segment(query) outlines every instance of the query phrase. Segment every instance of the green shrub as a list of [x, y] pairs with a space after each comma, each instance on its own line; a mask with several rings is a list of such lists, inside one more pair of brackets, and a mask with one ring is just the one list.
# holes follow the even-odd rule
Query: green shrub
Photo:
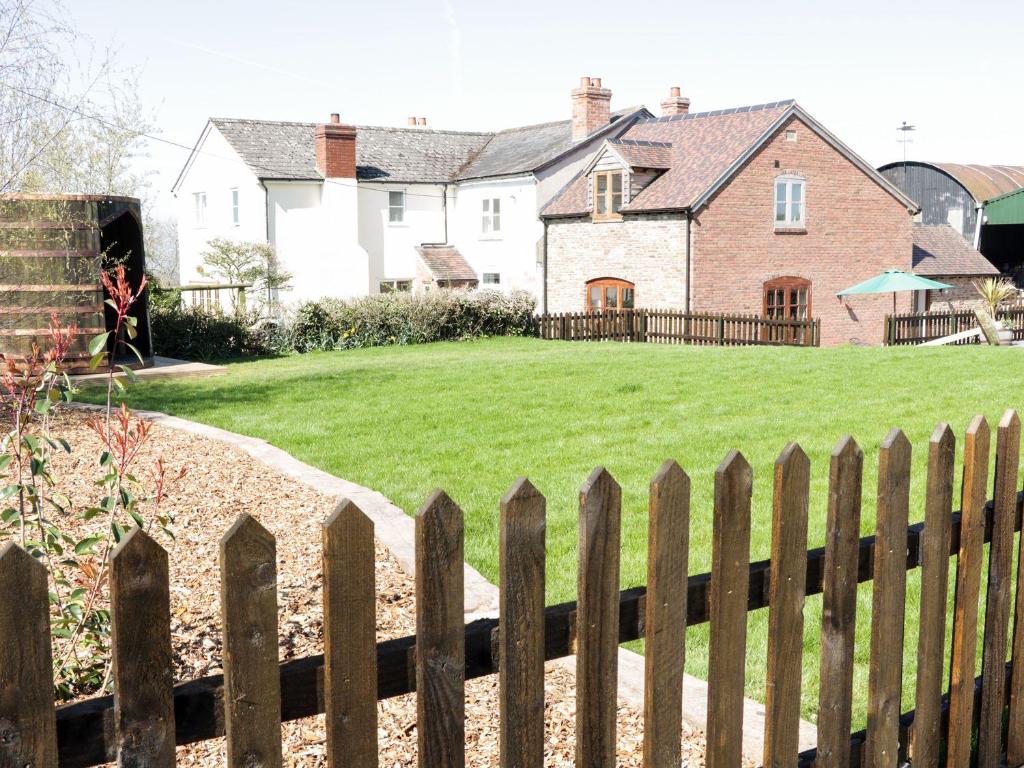
[[530, 334], [533, 328], [534, 298], [525, 292], [506, 294], [488, 290], [470, 292], [457, 290], [440, 290], [423, 294], [387, 293], [346, 301], [331, 299], [305, 303], [296, 309], [290, 323], [291, 339], [294, 350], [299, 351], [411, 344], [489, 336], [513, 336]]
[[281, 333], [277, 327], [268, 323], [259, 324], [259, 317], [252, 313], [243, 317], [211, 311], [198, 307], [184, 307], [161, 302], [150, 304], [150, 320], [155, 354], [174, 358], [204, 361], [273, 354], [290, 349], [290, 344], [281, 342]]

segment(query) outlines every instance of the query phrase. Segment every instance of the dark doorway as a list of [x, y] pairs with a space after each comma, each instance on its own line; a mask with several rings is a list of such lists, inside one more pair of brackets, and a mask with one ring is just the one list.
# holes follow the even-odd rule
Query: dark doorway
[[[142, 227], [135, 210], [128, 208], [114, 208], [106, 218], [101, 215], [101, 250], [104, 256], [103, 268], [108, 271], [120, 264], [125, 267], [127, 278], [134, 292], [138, 291], [145, 274], [145, 257]], [[131, 343], [136, 347], [147, 365], [151, 363], [152, 347], [149, 318], [147, 289], [133, 307], [131, 313], [137, 320], [138, 335]], [[138, 366], [139, 361], [130, 351], [122, 348], [112, 357], [113, 363]], [[107, 330], [113, 330], [116, 322], [116, 311], [108, 305], [104, 305], [105, 321]], [[111, 338], [109, 350], [113, 352], [113, 340]], [[105, 299], [110, 298], [105, 292]]]

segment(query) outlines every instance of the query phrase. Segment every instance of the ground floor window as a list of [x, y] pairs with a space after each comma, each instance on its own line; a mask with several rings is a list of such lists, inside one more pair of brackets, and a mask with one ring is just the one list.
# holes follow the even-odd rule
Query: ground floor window
[[634, 309], [636, 295], [634, 283], [615, 278], [599, 278], [587, 282], [585, 294], [586, 307], [587, 311], [606, 310]]
[[763, 304], [764, 316], [773, 319], [807, 319], [811, 317], [811, 282], [807, 279], [796, 277], [782, 277], [764, 282], [764, 299]]
[[384, 280], [379, 283], [379, 293], [408, 292], [412, 290], [412, 279], [399, 279], [397, 280]]
[[483, 284], [488, 285], [499, 285], [501, 282], [501, 278], [500, 273], [488, 272], [484, 272], [482, 275], [483, 281], [482, 279]]

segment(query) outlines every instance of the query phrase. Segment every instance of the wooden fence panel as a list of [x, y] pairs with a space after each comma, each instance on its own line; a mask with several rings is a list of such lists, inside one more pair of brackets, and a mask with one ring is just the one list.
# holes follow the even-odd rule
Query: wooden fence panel
[[849, 768], [849, 739], [852, 715], [852, 692], [857, 596], [863, 461], [863, 452], [851, 436], [841, 439], [833, 450], [830, 463], [825, 562], [822, 571], [823, 616], [819, 692], [817, 761], [819, 768]]
[[878, 488], [873, 569], [873, 598], [869, 679], [866, 768], [890, 768], [897, 763], [899, 752], [899, 726], [903, 664], [903, 652], [911, 455], [911, 445], [901, 430], [893, 429], [882, 443], [879, 454]]
[[48, 592], [48, 577], [46, 568], [13, 542], [9, 541], [0, 546], [0, 583], [4, 585], [5, 597], [0, 602], [0, 721], [3, 725], [3, 737], [0, 741], [0, 765], [50, 768], [57, 765], [57, 746]]
[[747, 606], [749, 587], [749, 560], [752, 475], [750, 466], [740, 452], [731, 451], [716, 470], [715, 478], [711, 584], [709, 597], [710, 621], [706, 766], [710, 768], [739, 768], [742, 762], [741, 745], [742, 740]]
[[280, 676], [278, 665], [276, 541], [273, 536], [250, 515], [242, 513], [220, 542], [221, 576], [221, 609], [223, 626], [224, 710], [228, 765], [234, 768], [248, 768], [253, 765], [269, 768], [278, 768], [282, 765]]
[[959, 554], [958, 559], [949, 698], [949, 722], [947, 760], [948, 768], [969, 768], [971, 757], [978, 612], [978, 604], [984, 543], [986, 486], [990, 444], [989, 427], [984, 418], [977, 415], [967, 430], [964, 453]]
[[465, 669], [464, 606], [464, 539], [462, 510], [442, 491], [436, 491], [420, 509], [415, 519], [416, 553], [416, 672], [418, 763], [421, 768], [463, 768], [465, 761], [464, 689]]
[[112, 553], [110, 564], [110, 589], [112, 632], [112, 655], [118, 766], [122, 768], [156, 768], [175, 765], [175, 725], [173, 701], [174, 668], [171, 643], [168, 557], [166, 551], [139, 527], [130, 530]]
[[354, 503], [347, 499], [340, 502], [322, 526], [322, 548], [324, 631], [324, 692], [327, 759], [331, 768], [376, 768], [378, 763], [377, 722], [377, 687], [375, 551], [373, 522]]
[[578, 599], [577, 616], [577, 659], [576, 768], [615, 768], [616, 756], [617, 671], [619, 632], [619, 575], [621, 508], [621, 488], [606, 470], [599, 467], [594, 470], [580, 492]]
[[1016, 511], [1018, 470], [1020, 450], [1020, 420], [1015, 410], [1008, 410], [998, 424], [992, 533], [989, 556], [983, 648], [983, 666], [978, 738], [978, 766], [998, 765], [1000, 761], [1005, 693], [1005, 670], [1008, 636], [1013, 558], [1014, 530]]
[[546, 500], [526, 478], [520, 478], [503, 499], [500, 506], [500, 542], [499, 563], [500, 581], [499, 670], [500, 764], [502, 768], [542, 768], [544, 755], [544, 637]]
[[690, 479], [675, 461], [666, 461], [650, 484], [647, 583], [645, 610], [645, 647], [644, 764], [646, 768], [678, 768], [681, 761], [682, 702], [685, 659], [690, 491]]
[[[1012, 672], [1010, 681], [1007, 746], [1006, 751], [1006, 761], [1008, 765], [1017, 766], [1024, 764], [1024, 660], [1024, 604], [1024, 533], [1019, 538], [1015, 604], [1012, 649]], [[1019, 513], [1015, 513], [1015, 527], [1020, 529], [1021, 522]]]
[[763, 763], [768, 768], [789, 766], [799, 750], [800, 697], [802, 669], [807, 537], [810, 470], [809, 459], [797, 443], [789, 443], [774, 464], [774, 476], [770, 591], [766, 686], [766, 719]]
[[919, 636], [917, 655], [917, 678], [912, 748], [913, 763], [918, 768], [938, 768], [941, 749], [941, 723], [949, 561], [950, 556], [955, 456], [955, 435], [947, 423], [937, 426], [930, 439], [925, 508], [925, 523], [921, 541], [921, 578]]

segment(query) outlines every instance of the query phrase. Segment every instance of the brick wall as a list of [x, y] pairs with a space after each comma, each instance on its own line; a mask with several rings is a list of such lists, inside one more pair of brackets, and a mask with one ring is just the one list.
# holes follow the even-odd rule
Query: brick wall
[[973, 286], [973, 282], [982, 280], [985, 278], [955, 277], [946, 277], [940, 276], [933, 278], [941, 282], [949, 284], [953, 287], [944, 291], [929, 291], [928, 302], [928, 309], [935, 312], [968, 310], [984, 306], [977, 291]]
[[686, 259], [686, 223], [683, 214], [647, 214], [626, 217], [623, 221], [594, 223], [588, 218], [553, 219], [549, 222], [547, 238], [548, 266], [548, 312], [581, 311], [585, 310], [585, 285], [587, 281], [602, 277], [620, 278], [635, 284], [637, 307], [683, 309], [685, 305]]
[[318, 170], [327, 178], [356, 178], [356, 129], [352, 126], [330, 123], [316, 126], [314, 130], [316, 156]]
[[[893, 309], [892, 295], [856, 296], [840, 301], [834, 293], [890, 268], [910, 270], [912, 257], [912, 220], [907, 208], [794, 117], [748, 161], [742, 170], [697, 215], [692, 225], [693, 310], [702, 311], [761, 313], [763, 308], [762, 283], [774, 277], [795, 275], [812, 281], [812, 316], [821, 319], [822, 344], [841, 344], [853, 338], [872, 343], [882, 343], [884, 315]], [[800, 174], [806, 178], [806, 231], [782, 234], [775, 232], [773, 214], [775, 176], [788, 173]], [[897, 311], [911, 311], [911, 294], [897, 295]], [[797, 130], [796, 142], [785, 140], [786, 129]]]

